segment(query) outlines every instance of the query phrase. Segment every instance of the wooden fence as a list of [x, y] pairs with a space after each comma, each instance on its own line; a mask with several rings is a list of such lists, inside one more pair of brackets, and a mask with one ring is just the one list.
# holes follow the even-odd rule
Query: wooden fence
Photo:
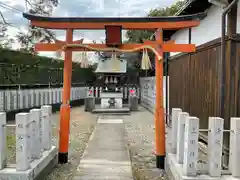
[[[237, 35], [234, 37], [226, 39], [226, 65], [224, 71], [220, 70], [221, 48], [220, 38], [198, 47], [196, 53], [178, 55], [169, 59], [169, 69], [170, 103], [170, 108], [178, 107], [194, 116], [199, 117], [200, 121], [200, 128], [207, 128], [208, 124], [208, 117], [221, 117], [225, 119], [224, 126], [225, 130], [230, 128], [230, 117], [240, 117], [239, 96], [239, 72], [240, 62], [239, 64], [240, 56], [240, 39]], [[225, 88], [224, 94], [220, 94], [220, 80], [223, 72], [225, 72], [226, 77], [224, 86]], [[221, 112], [220, 105], [221, 96], [224, 97], [224, 110]]]

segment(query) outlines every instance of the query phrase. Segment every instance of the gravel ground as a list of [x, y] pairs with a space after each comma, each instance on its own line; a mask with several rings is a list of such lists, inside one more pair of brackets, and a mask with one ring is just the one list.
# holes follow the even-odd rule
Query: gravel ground
[[155, 146], [154, 137], [154, 116], [143, 108], [139, 107], [141, 112], [132, 112], [130, 116], [124, 116], [125, 132], [125, 138], [130, 152], [130, 156], [132, 161], [132, 167], [133, 175], [135, 180], [160, 180], [167, 179], [165, 172], [162, 171], [156, 168], [156, 159], [154, 153]]
[[[71, 115], [71, 127], [70, 136], [69, 159], [69, 163], [64, 165], [57, 165], [53, 170], [44, 180], [72, 180], [73, 177], [78, 165], [79, 165], [80, 159], [83, 154], [85, 148], [89, 138], [93, 130], [96, 123], [97, 117], [89, 113], [85, 112], [83, 107], [79, 107], [81, 108], [72, 108]], [[15, 136], [14, 129], [8, 128], [7, 134], [8, 136], [7, 142], [8, 144], [8, 164], [15, 164]], [[57, 138], [58, 132], [59, 112], [53, 114], [53, 144], [56, 145], [58, 144], [58, 140]]]
[[[162, 171], [156, 168], [156, 159], [154, 153], [155, 146], [154, 135], [154, 115], [143, 108], [139, 106], [140, 110], [139, 112], [132, 112], [130, 116], [123, 116], [125, 128], [125, 139], [128, 146], [132, 163], [132, 169], [133, 175], [135, 180], [160, 180], [167, 179], [165, 172]], [[69, 156], [70, 163], [63, 165], [59, 165], [43, 180], [72, 180], [73, 177], [82, 156], [87, 143], [96, 123], [97, 115], [95, 115], [85, 112], [83, 107], [78, 108], [73, 108], [71, 114], [71, 123]], [[8, 145], [8, 164], [15, 164], [15, 128], [8, 128], [7, 131], [8, 135], [7, 139]], [[58, 112], [53, 115], [53, 144], [57, 145], [58, 141], [57, 139], [59, 116]], [[204, 160], [206, 158], [199, 158]]]

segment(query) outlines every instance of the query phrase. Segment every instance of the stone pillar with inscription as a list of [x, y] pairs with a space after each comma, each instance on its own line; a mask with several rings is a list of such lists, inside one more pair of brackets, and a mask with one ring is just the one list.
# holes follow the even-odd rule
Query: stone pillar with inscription
[[50, 150], [52, 147], [52, 126], [51, 122], [52, 110], [52, 106], [46, 105], [41, 107], [41, 113], [42, 129], [42, 146], [44, 150]]
[[184, 151], [183, 170], [183, 175], [188, 176], [196, 176], [197, 172], [196, 169], [197, 165], [198, 153], [198, 145], [199, 127], [199, 119], [196, 117], [192, 117], [190, 116], [186, 118], [185, 128], [185, 132], [184, 134], [185, 138], [184, 147]]
[[16, 155], [16, 170], [19, 171], [25, 171], [29, 169], [30, 167], [31, 156], [30, 147], [29, 134], [29, 130], [30, 114], [28, 113], [18, 113], [20, 114], [16, 114]]
[[0, 169], [1, 171], [4, 167], [5, 169], [7, 157], [6, 154], [6, 152], [7, 148], [6, 150], [7, 145], [6, 141], [7, 137], [6, 132], [6, 113], [4, 112], [0, 112]]
[[223, 129], [224, 119], [217, 117], [209, 117], [209, 123], [208, 142], [208, 162], [209, 166], [208, 171], [209, 169], [209, 175], [213, 177], [220, 177], [221, 175], [222, 165], [221, 167], [222, 152], [223, 134]]
[[41, 152], [41, 138], [40, 131], [41, 127], [40, 123], [41, 115], [41, 109], [32, 109], [31, 111], [30, 109], [30, 113], [32, 124], [32, 142], [31, 152], [32, 154], [32, 159], [40, 159], [42, 155]]

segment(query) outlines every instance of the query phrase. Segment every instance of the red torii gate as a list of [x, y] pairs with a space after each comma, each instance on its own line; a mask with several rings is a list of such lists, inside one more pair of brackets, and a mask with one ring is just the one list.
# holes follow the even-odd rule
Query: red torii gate
[[[69, 104], [70, 98], [72, 68], [72, 51], [81, 51], [85, 50], [92, 51], [122, 51], [126, 52], [135, 51], [139, 51], [145, 48], [152, 50], [156, 56], [156, 97], [155, 120], [156, 159], [157, 168], [164, 169], [165, 149], [165, 127], [163, 101], [163, 52], [195, 52], [195, 45], [191, 44], [175, 44], [174, 41], [163, 42], [163, 30], [176, 30], [198, 26], [200, 24], [200, 20], [205, 17], [204, 13], [185, 16], [169, 17], [130, 17], [128, 18], [124, 17], [116, 18], [108, 17], [104, 18], [88, 17], [43, 17], [24, 13], [23, 16], [27, 19], [31, 21], [31, 25], [37, 27], [51, 29], [57, 29], [66, 30], [66, 41], [57, 41], [56, 43], [44, 44], [35, 44], [35, 51], [57, 51], [61, 49], [65, 51], [64, 70], [63, 101], [61, 107], [60, 129], [59, 134], [59, 152], [58, 157], [61, 164], [68, 162], [69, 131], [70, 127], [70, 106]], [[82, 44], [81, 40], [77, 41], [73, 41], [73, 29], [91, 29], [93, 30], [106, 29], [106, 44]], [[145, 41], [141, 44], [122, 44], [121, 39], [122, 29], [149, 30], [156, 30], [155, 37], [156, 41]]]

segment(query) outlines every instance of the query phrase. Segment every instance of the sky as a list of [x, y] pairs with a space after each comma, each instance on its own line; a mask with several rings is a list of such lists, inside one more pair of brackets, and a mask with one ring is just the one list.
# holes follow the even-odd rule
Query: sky
[[[74, 16], [83, 17], [115, 17], [146, 16], [150, 9], [169, 6], [178, 0], [60, 0], [60, 4], [54, 11], [53, 16], [61, 16], [70, 17]], [[25, 0], [0, 0], [0, 10], [4, 16], [6, 21], [13, 24], [16, 28], [10, 28], [8, 32], [13, 37], [21, 28], [21, 31], [26, 31], [26, 26], [29, 22], [23, 18], [21, 12], [26, 12]], [[84, 43], [91, 43], [94, 39], [98, 42], [105, 39], [104, 32], [102, 31], [86, 31], [83, 30], [79, 31], [74, 31], [74, 39], [79, 39], [84, 38]], [[58, 39], [63, 40], [65, 39], [65, 32], [58, 30], [56, 33]], [[55, 53], [50, 53], [42, 52], [41, 55], [51, 56], [55, 57]], [[14, 10], [9, 8], [2, 8], [2, 2], [14, 8]], [[15, 43], [15, 47], [19, 47], [19, 45]]]

